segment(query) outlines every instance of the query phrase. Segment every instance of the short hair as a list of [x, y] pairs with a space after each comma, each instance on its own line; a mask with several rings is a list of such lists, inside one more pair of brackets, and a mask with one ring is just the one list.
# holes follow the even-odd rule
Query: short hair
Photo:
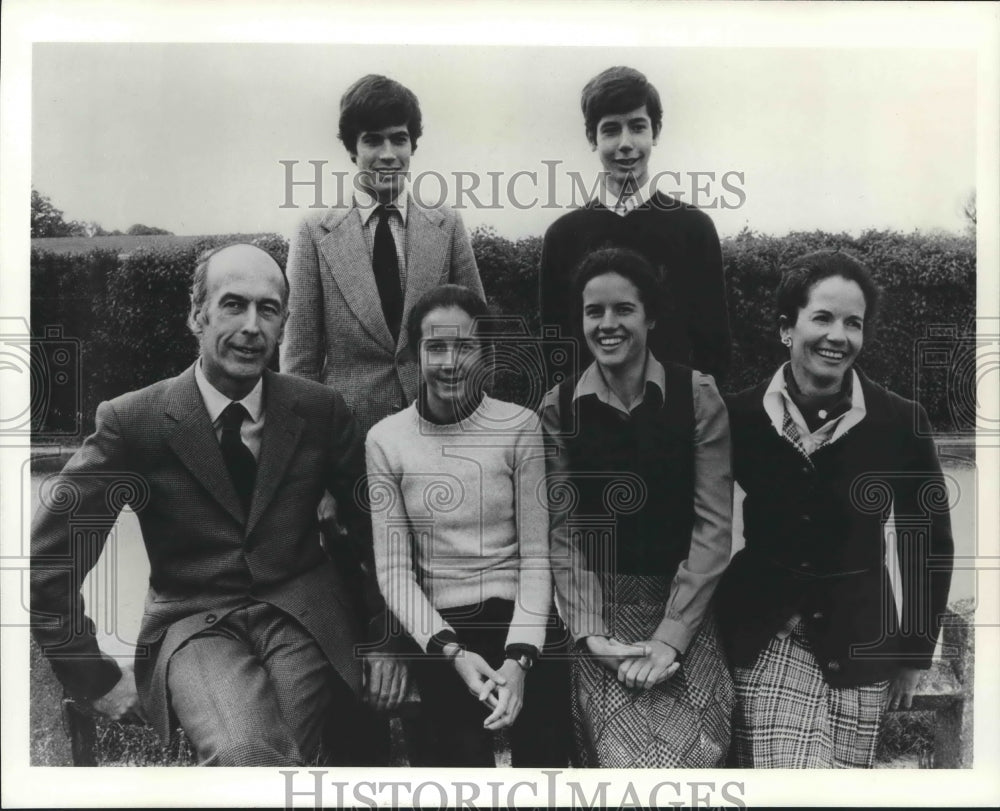
[[[190, 292], [191, 314], [200, 313], [206, 302], [208, 294], [207, 276], [211, 258], [225, 249], [239, 245], [248, 245], [270, 255], [268, 252], [250, 243], [238, 242], [232, 242], [212, 248], [204, 250], [197, 258], [192, 277]], [[276, 261], [283, 281], [281, 297], [282, 309], [287, 311], [290, 291], [288, 280], [279, 263]]]
[[338, 136], [351, 155], [357, 154], [357, 141], [362, 132], [380, 130], [390, 126], [405, 124], [408, 128], [412, 149], [416, 149], [418, 139], [422, 134], [422, 117], [418, 101], [414, 93], [400, 83], [381, 75], [369, 74], [354, 82], [341, 98]]
[[646, 78], [644, 74], [635, 69], [623, 66], [615, 66], [607, 69], [590, 80], [583, 89], [581, 96], [581, 106], [584, 117], [587, 140], [593, 144], [596, 140], [596, 129], [600, 119], [606, 116], [626, 113], [645, 105], [652, 124], [654, 138], [659, 136], [662, 123], [662, 107], [658, 91]]
[[646, 313], [647, 319], [654, 320], [659, 317], [662, 306], [662, 295], [661, 286], [650, 262], [641, 254], [631, 249], [616, 247], [607, 247], [588, 253], [579, 264], [576, 270], [573, 283], [573, 293], [576, 304], [576, 313], [575, 322], [578, 323], [582, 313], [584, 289], [589, 282], [599, 276], [610, 273], [618, 274], [629, 281], [635, 286]]
[[879, 306], [880, 292], [867, 267], [856, 257], [839, 249], [826, 249], [809, 253], [796, 259], [785, 269], [775, 294], [776, 307], [779, 325], [784, 321], [789, 326], [796, 324], [799, 311], [806, 306], [813, 287], [827, 278], [841, 277], [858, 285], [865, 299], [866, 309], [863, 328], [866, 337], [873, 331]]
[[454, 284], [445, 284], [429, 290], [415, 304], [408, 315], [406, 331], [409, 349], [419, 359], [418, 347], [422, 337], [422, 322], [427, 315], [435, 309], [456, 307], [462, 310], [477, 322], [490, 314], [488, 305], [481, 297], [467, 287]]

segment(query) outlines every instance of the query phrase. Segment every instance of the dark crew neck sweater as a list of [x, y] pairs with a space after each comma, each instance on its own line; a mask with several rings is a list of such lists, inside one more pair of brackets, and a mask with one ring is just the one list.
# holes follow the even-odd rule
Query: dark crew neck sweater
[[[641, 253], [651, 262], [663, 286], [663, 310], [648, 338], [650, 351], [662, 362], [679, 363], [723, 379], [729, 367], [731, 344], [721, 250], [716, 230], [709, 216], [695, 207], [658, 192], [650, 200], [623, 217], [594, 201], [559, 218], [546, 232], [543, 244], [540, 271], [540, 307], [542, 324], [561, 327], [562, 335], [579, 339], [582, 314], [576, 311], [572, 284], [577, 266], [588, 253], [604, 247], [625, 247]], [[589, 363], [589, 353], [583, 341], [579, 341], [581, 370]]]

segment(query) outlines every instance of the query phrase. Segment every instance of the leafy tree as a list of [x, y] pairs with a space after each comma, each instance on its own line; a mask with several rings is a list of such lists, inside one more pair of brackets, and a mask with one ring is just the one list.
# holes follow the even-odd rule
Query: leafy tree
[[32, 189], [31, 196], [31, 238], [50, 237], [80, 236], [86, 234], [83, 224], [73, 221], [68, 222], [64, 220], [63, 212], [55, 207], [49, 198]]
[[133, 224], [126, 232], [127, 235], [132, 236], [155, 235], [172, 235], [172, 232], [162, 229], [141, 224]]

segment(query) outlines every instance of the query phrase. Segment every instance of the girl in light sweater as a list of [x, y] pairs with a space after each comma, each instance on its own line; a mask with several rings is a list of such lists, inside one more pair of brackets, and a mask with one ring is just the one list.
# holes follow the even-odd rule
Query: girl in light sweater
[[432, 732], [421, 757], [429, 766], [494, 766], [493, 732], [507, 727], [514, 767], [564, 766], [567, 760], [566, 665], [556, 659], [538, 660], [547, 636], [552, 596], [549, 560], [544, 445], [536, 413], [485, 395], [482, 388], [490, 369], [489, 348], [476, 323], [489, 313], [485, 302], [465, 287], [446, 285], [424, 294], [406, 319], [410, 346], [417, 348], [421, 383], [416, 403], [376, 424], [368, 434], [366, 446], [378, 580], [388, 606], [425, 654], [410, 664]]

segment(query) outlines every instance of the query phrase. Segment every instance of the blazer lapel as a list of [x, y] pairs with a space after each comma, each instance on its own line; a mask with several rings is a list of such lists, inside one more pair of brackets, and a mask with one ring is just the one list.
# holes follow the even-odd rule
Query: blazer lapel
[[334, 211], [324, 219], [323, 225], [331, 230], [319, 243], [319, 247], [346, 302], [366, 331], [390, 352], [394, 352], [395, 347], [381, 307], [379, 293], [371, 267], [371, 259], [359, 216], [352, 207], [346, 211]]
[[241, 504], [222, 457], [220, 446], [195, 380], [193, 365], [178, 377], [168, 393], [165, 412], [167, 418], [177, 425], [167, 441], [180, 460], [209, 493], [234, 519], [242, 524], [245, 518]]
[[295, 400], [279, 376], [267, 370], [264, 377], [265, 419], [258, 462], [256, 483], [245, 535], [250, 534], [276, 493], [278, 486], [284, 478], [299, 441], [305, 421], [292, 410]]
[[[408, 202], [406, 253], [407, 268], [402, 323], [406, 324], [411, 310], [420, 297], [433, 288], [448, 281], [443, 275], [449, 248], [449, 237], [439, 226], [444, 217], [436, 210], [419, 208], [410, 195]], [[405, 329], [400, 330], [400, 347], [406, 342]]]

